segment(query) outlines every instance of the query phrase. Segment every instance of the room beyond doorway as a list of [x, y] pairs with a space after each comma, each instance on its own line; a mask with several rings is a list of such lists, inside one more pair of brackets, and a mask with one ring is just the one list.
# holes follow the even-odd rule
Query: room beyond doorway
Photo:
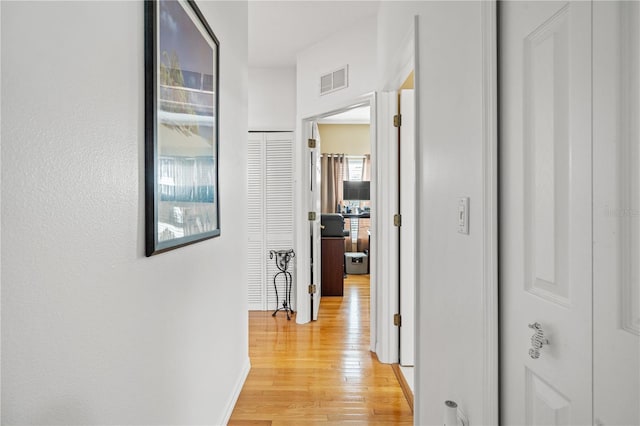
[[[296, 323], [301, 324], [316, 320], [320, 307], [319, 301], [323, 295], [320, 272], [322, 268], [321, 245], [321, 182], [322, 178], [321, 167], [323, 142], [318, 125], [327, 124], [365, 124], [371, 127], [368, 131], [371, 154], [370, 167], [375, 168], [376, 116], [376, 93], [370, 93], [353, 100], [334, 110], [303, 119], [300, 128], [302, 129], [300, 143], [296, 144], [297, 156], [302, 167], [298, 168], [299, 196], [296, 211], [297, 225], [296, 245], [298, 249], [296, 271], [310, 271], [310, 281], [297, 281], [296, 294], [297, 308]], [[371, 268], [371, 302], [376, 303], [376, 271]], [[377, 312], [372, 309], [370, 332], [375, 334]], [[371, 205], [375, 205], [375, 179], [371, 181]], [[372, 233], [370, 240], [366, 233], [367, 245], [376, 246], [376, 235]], [[335, 213], [338, 204], [336, 199], [335, 206], [332, 201], [330, 210]], [[371, 341], [376, 342], [375, 336]], [[353, 118], [359, 114], [359, 118]], [[365, 156], [361, 156], [360, 162]], [[313, 216], [313, 220], [307, 218]]]
[[320, 166], [321, 174], [321, 222], [322, 226], [321, 261], [322, 268], [321, 281], [322, 296], [343, 296], [343, 276], [348, 273], [369, 274], [370, 252], [371, 205], [370, 200], [371, 166], [371, 148], [370, 107], [367, 105], [318, 120], [318, 131], [321, 144]]

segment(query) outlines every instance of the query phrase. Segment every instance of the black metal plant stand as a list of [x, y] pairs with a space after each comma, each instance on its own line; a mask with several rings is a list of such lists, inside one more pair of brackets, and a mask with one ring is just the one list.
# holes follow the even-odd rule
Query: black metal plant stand
[[278, 250], [280, 251], [270, 250], [270, 259], [273, 259], [275, 254], [276, 265], [279, 271], [274, 275], [273, 282], [276, 295], [276, 302], [279, 303], [280, 301], [276, 284], [278, 276], [283, 275], [285, 280], [284, 295], [282, 306], [277, 308], [273, 313], [272, 316], [276, 316], [279, 311], [285, 311], [287, 316], [287, 320], [290, 320], [290, 314], [294, 314], [291, 304], [292, 275], [288, 270], [289, 261], [295, 256], [294, 249], [288, 250]]

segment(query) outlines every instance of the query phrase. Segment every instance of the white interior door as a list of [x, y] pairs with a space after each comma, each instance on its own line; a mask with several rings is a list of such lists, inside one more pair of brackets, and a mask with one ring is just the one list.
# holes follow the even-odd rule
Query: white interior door
[[594, 102], [594, 215], [593, 219], [594, 233], [594, 419], [596, 425], [640, 425], [640, 263], [640, 125], [640, 2], [596, 2], [593, 10], [594, 34], [593, 60]]
[[400, 328], [400, 364], [404, 366], [413, 366], [415, 349], [414, 339], [415, 329], [415, 269], [416, 265], [415, 246], [415, 235], [416, 231], [415, 220], [416, 201], [415, 170], [416, 153], [415, 144], [415, 111], [414, 90], [402, 90], [400, 96], [400, 110], [402, 118], [400, 133], [400, 212], [402, 219], [402, 224], [400, 228], [400, 312], [402, 320]]
[[320, 228], [321, 220], [321, 184], [320, 137], [317, 122], [309, 122], [309, 127], [310, 138], [316, 142], [308, 148], [310, 170], [310, 183], [309, 212], [315, 212], [315, 220], [309, 220], [309, 231], [311, 251], [311, 281], [312, 287], [316, 290], [310, 291], [311, 320], [317, 320], [319, 311], [321, 295], [321, 232]]
[[[509, 425], [592, 425], [592, 219], [591, 44], [591, 2], [500, 2], [500, 72], [501, 228], [500, 232], [501, 312], [501, 421]], [[535, 331], [528, 326], [537, 322], [549, 343], [540, 348], [538, 358], [530, 340]]]
[[398, 314], [399, 302], [399, 232], [393, 221], [394, 214], [398, 214], [398, 205], [399, 187], [398, 129], [393, 125], [394, 117], [398, 112], [397, 91], [379, 93], [377, 105], [377, 122], [378, 142], [376, 148], [376, 158], [375, 177], [376, 197], [372, 212], [376, 243], [373, 249], [375, 259], [372, 265], [374, 269], [376, 282], [376, 302], [375, 306], [377, 322], [375, 344], [375, 351], [379, 360], [383, 363], [399, 363], [399, 330], [394, 324], [394, 314]]

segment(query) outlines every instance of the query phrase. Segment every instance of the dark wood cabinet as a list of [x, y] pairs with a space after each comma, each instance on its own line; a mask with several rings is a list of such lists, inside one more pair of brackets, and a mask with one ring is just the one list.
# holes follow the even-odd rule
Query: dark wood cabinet
[[344, 280], [344, 237], [323, 237], [321, 240], [321, 261], [322, 265], [321, 270], [321, 290], [322, 296], [343, 296]]

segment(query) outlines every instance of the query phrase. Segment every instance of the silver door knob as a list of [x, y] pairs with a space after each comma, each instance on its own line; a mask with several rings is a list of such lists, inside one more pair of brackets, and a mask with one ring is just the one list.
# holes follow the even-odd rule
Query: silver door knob
[[534, 330], [534, 334], [531, 338], [531, 347], [529, 350], [529, 354], [532, 359], [538, 359], [540, 356], [540, 350], [544, 345], [548, 345], [549, 343], [548, 339], [545, 338], [544, 333], [542, 327], [539, 323], [535, 322], [527, 326]]

